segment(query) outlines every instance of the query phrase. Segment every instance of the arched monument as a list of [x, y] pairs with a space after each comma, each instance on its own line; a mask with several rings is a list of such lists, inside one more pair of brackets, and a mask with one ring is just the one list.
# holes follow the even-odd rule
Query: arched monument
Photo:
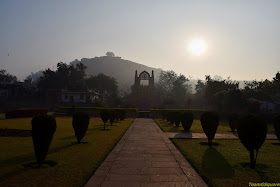
[[136, 69], [135, 73], [135, 77], [134, 88], [136, 88], [136, 89], [140, 87], [140, 84], [141, 80], [148, 80], [149, 83], [148, 84], [149, 87], [153, 88], [154, 86], [154, 71], [152, 71], [152, 76], [150, 76], [150, 74], [146, 71], [142, 71], [139, 75], [138, 77], [138, 73]]

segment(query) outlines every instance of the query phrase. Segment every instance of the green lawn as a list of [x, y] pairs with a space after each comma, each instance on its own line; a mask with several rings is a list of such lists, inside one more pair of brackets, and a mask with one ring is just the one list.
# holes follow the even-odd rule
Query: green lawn
[[214, 140], [219, 145], [210, 147], [206, 145], [201, 145], [200, 142], [204, 142], [207, 140], [187, 139], [189, 140], [173, 139], [173, 142], [193, 167], [209, 186], [221, 187], [225, 186], [229, 187], [234, 186], [248, 186], [249, 182], [259, 183], [262, 182], [280, 182], [280, 145], [278, 140], [266, 140], [264, 144], [259, 151], [256, 169], [254, 170], [249, 168], [249, 153], [243, 146], [239, 140]]
[[[165, 120], [159, 119], [154, 119], [154, 120], [159, 126], [162, 130], [164, 132], [172, 132], [181, 133], [186, 132], [183, 128], [181, 124], [180, 125], [179, 127], [176, 127], [175, 124], [171, 125], [170, 123]], [[217, 133], [232, 133], [227, 121], [220, 121], [217, 131]], [[200, 120], [194, 120], [190, 130], [191, 133], [203, 133], [203, 130], [201, 125]], [[274, 128], [272, 124], [268, 124], [268, 133], [270, 134], [274, 134]]]
[[[0, 148], [1, 152], [0, 157], [0, 186], [83, 186], [94, 173], [99, 166], [129, 127], [134, 119], [126, 119], [118, 123], [113, 124], [113, 126], [108, 125], [106, 131], [102, 130], [104, 126], [100, 118], [91, 118], [88, 131], [83, 140], [89, 143], [85, 144], [73, 144], [76, 140], [72, 126], [72, 118], [68, 117], [56, 117], [57, 128], [46, 160], [50, 160], [56, 165], [52, 167], [46, 166], [40, 169], [33, 169], [24, 166], [36, 161], [33, 151], [32, 137], [0, 137]], [[31, 129], [31, 118], [22, 118], [20, 119], [8, 119], [0, 121], [0, 128], [19, 129]]]

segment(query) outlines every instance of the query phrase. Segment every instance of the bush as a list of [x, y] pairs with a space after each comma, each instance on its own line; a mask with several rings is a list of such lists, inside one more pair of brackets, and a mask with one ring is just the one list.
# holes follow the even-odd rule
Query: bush
[[105, 125], [108, 120], [109, 120], [110, 116], [110, 111], [109, 111], [105, 109], [101, 111], [100, 114], [102, 120], [104, 124], [104, 131], [105, 129]]
[[168, 116], [169, 115], [170, 124], [171, 122], [172, 126], [175, 122], [175, 112], [171, 111], [173, 112], [169, 112]]
[[206, 112], [201, 115], [201, 120], [202, 127], [204, 132], [208, 138], [208, 145], [212, 145], [212, 140], [214, 139], [217, 129], [219, 122], [219, 117], [217, 113], [215, 112]]
[[277, 137], [279, 141], [280, 139], [280, 114], [278, 114], [274, 116], [273, 121], [275, 132], [275, 133]]
[[112, 110], [110, 112], [110, 121], [111, 127], [114, 122], [116, 118], [116, 111]]
[[36, 159], [39, 166], [40, 167], [45, 159], [47, 155], [51, 142], [52, 142], [53, 136], [56, 130], [56, 121], [54, 116], [46, 115], [39, 115], [34, 117], [33, 117], [31, 122], [32, 130], [32, 137]]
[[87, 131], [90, 119], [89, 115], [87, 113], [83, 112], [75, 112], [73, 116], [73, 119], [72, 124], [75, 134], [77, 140], [79, 144], [85, 135], [86, 131]]
[[237, 114], [231, 114], [228, 116], [228, 120], [229, 126], [233, 132], [234, 131], [235, 131], [237, 127], [238, 121], [238, 119], [239, 115]]
[[43, 115], [47, 114], [48, 110], [41, 110], [37, 109], [35, 110], [14, 110], [6, 112], [5, 115], [6, 119], [15, 118], [31, 117], [33, 117], [39, 115]]
[[178, 112], [174, 112], [173, 115], [174, 120], [176, 127], [179, 127], [181, 119], [181, 113]]
[[126, 111], [124, 110], [120, 110], [120, 120], [124, 120], [126, 116]]
[[[259, 116], [251, 115], [247, 115], [242, 117], [238, 120], [238, 123], [237, 130], [239, 138], [244, 146], [250, 153], [250, 162], [251, 162], [250, 166], [251, 168], [255, 168], [258, 151], [258, 150], [262, 145], [264, 142], [266, 138], [267, 131], [267, 127], [266, 123], [263, 118]], [[254, 158], [254, 151], [256, 148], [256, 158]]]
[[182, 125], [185, 131], [189, 131], [192, 125], [194, 116], [193, 115], [193, 114], [189, 112], [186, 112], [182, 113], [180, 118], [181, 120]]

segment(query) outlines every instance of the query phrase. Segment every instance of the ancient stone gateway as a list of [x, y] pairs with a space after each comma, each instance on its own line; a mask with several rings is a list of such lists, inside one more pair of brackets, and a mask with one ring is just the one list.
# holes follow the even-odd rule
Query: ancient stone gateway
[[152, 88], [154, 87], [154, 71], [152, 71], [152, 76], [150, 76], [150, 74], [146, 71], [141, 72], [138, 77], [137, 69], [135, 72], [135, 77], [134, 88], [139, 88], [140, 86], [140, 81], [143, 80], [148, 80], [149, 84], [147, 85]]

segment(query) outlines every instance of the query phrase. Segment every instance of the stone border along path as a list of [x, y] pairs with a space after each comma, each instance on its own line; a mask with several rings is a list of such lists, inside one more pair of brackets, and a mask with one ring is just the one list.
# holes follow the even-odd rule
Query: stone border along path
[[[203, 133], [168, 133], [166, 132], [165, 134], [168, 138], [173, 139], [171, 138], [182, 139], [207, 139], [207, 136]], [[220, 134], [216, 133], [214, 139], [231, 139], [236, 140], [234, 139], [239, 139], [237, 133], [229, 134]], [[267, 134], [266, 139], [269, 140], [277, 140], [277, 136], [274, 134]]]
[[137, 118], [133, 123], [119, 142], [107, 157], [87, 183], [85, 187], [95, 187], [99, 186], [106, 187], [112, 186], [113, 187], [148, 187], [191, 186], [206, 187], [206, 184], [191, 166], [169, 139], [152, 119], [145, 119]]

